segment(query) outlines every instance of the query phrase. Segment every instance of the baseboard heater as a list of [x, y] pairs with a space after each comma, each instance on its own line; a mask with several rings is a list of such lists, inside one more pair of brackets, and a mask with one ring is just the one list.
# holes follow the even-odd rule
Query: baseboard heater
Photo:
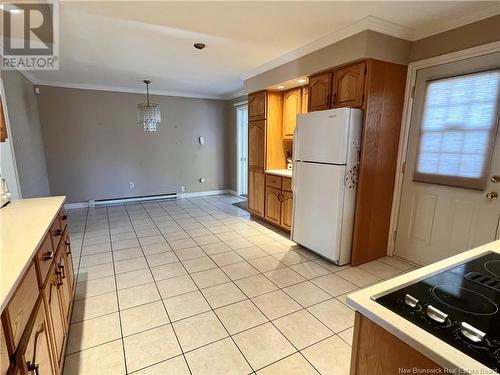
[[131, 197], [119, 198], [107, 199], [93, 200], [89, 200], [89, 206], [92, 207], [103, 205], [117, 204], [122, 203], [128, 203], [135, 202], [150, 201], [170, 199], [176, 199], [179, 197], [178, 193], [166, 193], [168, 194], [155, 195], [141, 196]]

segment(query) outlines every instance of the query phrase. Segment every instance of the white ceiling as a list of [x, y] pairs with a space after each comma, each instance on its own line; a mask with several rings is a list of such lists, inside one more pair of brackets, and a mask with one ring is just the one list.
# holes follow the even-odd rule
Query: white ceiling
[[[248, 77], [283, 62], [283, 56], [293, 56], [294, 52], [303, 51], [306, 45], [314, 46], [318, 40], [325, 40], [346, 30], [356, 30], [367, 18], [381, 20], [399, 36], [415, 39], [458, 26], [491, 15], [500, 13], [500, 1], [485, 2], [435, 1], [368, 2], [354, 1], [346, 2], [148, 2], [138, 1], [84, 2], [60, 2], [60, 70], [30, 72], [35, 82], [43, 84], [131, 91], [143, 90], [142, 79], [152, 79], [152, 92], [190, 96], [227, 98], [236, 95], [243, 87], [242, 77]], [[193, 42], [204, 42], [208, 46], [202, 51], [193, 49]]]

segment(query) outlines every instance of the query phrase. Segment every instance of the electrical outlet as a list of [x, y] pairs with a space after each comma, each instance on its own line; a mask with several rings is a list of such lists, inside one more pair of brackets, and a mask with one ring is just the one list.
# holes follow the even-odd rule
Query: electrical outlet
[[135, 186], [134, 182], [130, 182], [129, 184], [129, 188], [132, 189], [136, 188], [135, 187]]
[[185, 186], [181, 186], [181, 192], [185, 192], [186, 188]]

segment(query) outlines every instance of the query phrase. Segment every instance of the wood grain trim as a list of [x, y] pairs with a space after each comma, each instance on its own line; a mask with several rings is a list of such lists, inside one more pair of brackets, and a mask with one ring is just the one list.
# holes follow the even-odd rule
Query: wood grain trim
[[444, 369], [439, 365], [418, 351], [384, 329], [358, 312], [356, 312], [355, 317], [354, 338], [351, 356], [351, 375], [378, 375], [399, 374], [401, 368], [413, 369], [414, 367], [430, 371], [421, 373], [444, 373]]
[[0, 95], [0, 142], [5, 142], [5, 141], [8, 137], [7, 130], [7, 126], [6, 122], [5, 117], [3, 106], [2, 98]]
[[401, 124], [406, 78], [406, 66], [371, 59], [367, 60], [368, 74], [366, 80], [366, 106], [364, 118], [360, 164], [359, 182], [358, 186], [351, 263], [354, 266], [383, 257], [387, 252], [394, 185], [395, 180], [400, 130]]

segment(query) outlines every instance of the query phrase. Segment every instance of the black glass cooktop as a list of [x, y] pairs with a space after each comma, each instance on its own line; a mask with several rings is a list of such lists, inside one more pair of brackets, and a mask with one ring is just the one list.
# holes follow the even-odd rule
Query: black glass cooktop
[[500, 254], [491, 252], [485, 255], [405, 287], [376, 299], [376, 301], [401, 316], [405, 318], [490, 368], [498, 372], [500, 368]]

